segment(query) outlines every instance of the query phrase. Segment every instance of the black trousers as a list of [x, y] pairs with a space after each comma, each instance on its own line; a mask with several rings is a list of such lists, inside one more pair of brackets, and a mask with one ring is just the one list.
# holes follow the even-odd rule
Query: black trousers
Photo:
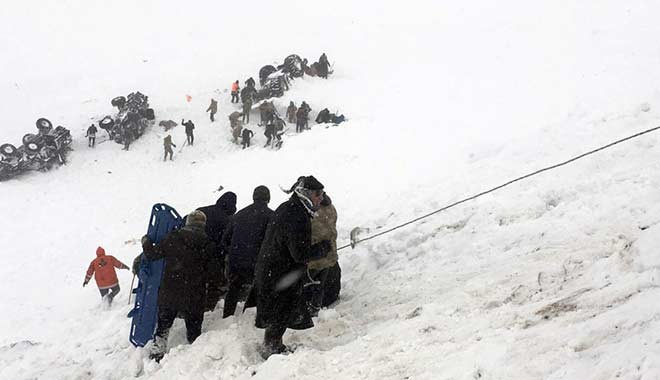
[[239, 94], [237, 93], [232, 92], [231, 95], [231, 103], [238, 103], [239, 101]]
[[111, 303], [116, 295], [120, 292], [120, 288], [119, 285], [114, 286], [114, 287], [106, 289], [99, 289], [102, 299], [106, 297], [107, 295], [108, 302]]
[[213, 112], [211, 112], [210, 115], [210, 121], [213, 122], [214, 122], [215, 119], [214, 118], [215, 113]]
[[318, 284], [309, 284], [303, 288], [303, 298], [310, 313], [315, 316], [317, 315], [323, 304], [323, 299], [326, 282], [328, 276], [329, 270], [328, 268], [320, 270], [310, 270], [310, 275], [312, 280]]
[[170, 149], [165, 149], [164, 156], [164, 161], [166, 161], [169, 154], [170, 160], [173, 160], [173, 151], [170, 147]]
[[252, 271], [246, 269], [246, 270], [231, 271], [229, 275], [229, 284], [227, 293], [225, 297], [223, 316], [223, 319], [234, 315], [237, 304], [240, 299], [242, 290], [251, 285], [254, 278]]
[[90, 147], [94, 147], [95, 145], [95, 136], [89, 136], [88, 146]]
[[242, 145], [244, 150], [246, 147], [250, 147], [250, 140], [249, 138], [245, 139], [245, 137], [242, 141]]
[[194, 135], [192, 131], [188, 134], [187, 135], [187, 139], [188, 145], [192, 146], [194, 141]]
[[[201, 334], [201, 330], [204, 314], [203, 309], [195, 312], [183, 312], [179, 313], [183, 316], [186, 325], [187, 335], [187, 339], [189, 343], [193, 343]], [[160, 307], [158, 313], [158, 322], [155, 336], [163, 338], [166, 342], [170, 330], [179, 311], [177, 310]]]

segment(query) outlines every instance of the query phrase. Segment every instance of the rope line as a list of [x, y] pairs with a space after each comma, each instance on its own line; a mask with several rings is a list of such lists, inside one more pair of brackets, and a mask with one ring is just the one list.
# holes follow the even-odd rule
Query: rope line
[[[657, 126], [615, 141], [606, 145], [579, 155], [563, 162], [546, 167], [520, 177], [516, 178], [505, 183], [448, 205], [399, 225], [364, 238], [365, 239], [359, 239], [352, 243], [354, 245], [389, 233], [404, 227], [461, 204], [493, 192], [517, 182], [556, 168], [563, 166], [621, 143], [658, 130], [660, 126]], [[337, 251], [351, 247], [351, 243], [337, 248]]]

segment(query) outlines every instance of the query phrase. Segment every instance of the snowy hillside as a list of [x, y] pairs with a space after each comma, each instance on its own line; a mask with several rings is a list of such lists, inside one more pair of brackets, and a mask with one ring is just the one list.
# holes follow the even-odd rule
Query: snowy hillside
[[[273, 209], [288, 197], [278, 187], [288, 187], [300, 175], [312, 174], [324, 183], [339, 212], [339, 244], [347, 243], [350, 229], [359, 226], [377, 232], [532, 171], [660, 123], [659, 3], [653, 1], [541, 2], [501, 1], [387, 1], [370, 4], [344, 0], [325, 3], [294, 1], [251, 3], [152, 1], [26, 1], [7, 3], [0, 15], [1, 142], [19, 143], [40, 116], [71, 129], [75, 141], [68, 165], [46, 173], [31, 173], [0, 183], [1, 243], [0, 379], [588, 379], [660, 379], [660, 191], [660, 134], [647, 135], [452, 209], [339, 253], [343, 272], [341, 301], [320, 313], [313, 330], [287, 332], [284, 341], [300, 345], [294, 354], [261, 359], [256, 350], [264, 331], [254, 328], [254, 310], [223, 321], [221, 306], [205, 316], [202, 337], [187, 345], [182, 321], [177, 321], [170, 337], [170, 351], [158, 365], [128, 342], [130, 272], [118, 271], [122, 291], [109, 311], [102, 309], [96, 286], [80, 287], [97, 245], [127, 264], [140, 252], [139, 242], [153, 203], [166, 202], [182, 213], [216, 202], [219, 185], [238, 194], [239, 209], [250, 203], [253, 187], [264, 184], [271, 189]], [[318, 125], [298, 136], [290, 130], [280, 151], [265, 150], [263, 130], [251, 122], [257, 141], [246, 151], [232, 143], [226, 116], [237, 108], [229, 102], [229, 87], [294, 52], [313, 61], [324, 51], [335, 68], [329, 80], [305, 77], [275, 102], [282, 114], [289, 101], [308, 101], [315, 113], [324, 108], [344, 113], [350, 121], [333, 128]], [[146, 93], [158, 120], [189, 118], [197, 125], [195, 146], [175, 150], [174, 162], [162, 162], [162, 128], [154, 126], [125, 152], [112, 141], [87, 149], [84, 133], [90, 123], [111, 112], [110, 98], [137, 90]], [[212, 96], [220, 101], [217, 121], [211, 124], [205, 111]], [[182, 126], [171, 132], [177, 146], [186, 139]]]

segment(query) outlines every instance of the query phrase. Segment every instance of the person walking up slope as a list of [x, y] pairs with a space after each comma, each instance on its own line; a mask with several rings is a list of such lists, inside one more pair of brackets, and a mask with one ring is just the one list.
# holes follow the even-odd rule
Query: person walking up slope
[[168, 134], [164, 139], [164, 161], [168, 160], [167, 159], [168, 154], [169, 155], [171, 162], [173, 159], [173, 152], [172, 147], [176, 147], [176, 146], [172, 141], [172, 136]]
[[97, 257], [90, 263], [83, 284], [83, 288], [87, 285], [93, 275], [102, 298], [109, 305], [111, 304], [113, 299], [119, 292], [120, 288], [115, 268], [124, 269], [129, 269], [129, 267], [110, 255], [106, 255], [105, 250], [99, 246], [96, 251]]

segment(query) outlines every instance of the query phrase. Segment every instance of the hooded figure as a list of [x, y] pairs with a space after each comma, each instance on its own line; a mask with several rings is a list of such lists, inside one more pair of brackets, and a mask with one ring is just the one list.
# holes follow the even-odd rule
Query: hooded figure
[[182, 228], [168, 233], [160, 243], [154, 245], [146, 235], [142, 239], [143, 251], [148, 260], [164, 259], [165, 263], [158, 298], [158, 321], [153, 349], [150, 356], [154, 360], [159, 361], [166, 351], [167, 338], [171, 327], [177, 315], [183, 316], [186, 326], [188, 343], [192, 343], [201, 333], [201, 328], [204, 316], [206, 287], [208, 272], [209, 261], [216, 251], [215, 245], [207, 236], [205, 230], [207, 218], [203, 212], [195, 210], [186, 217], [186, 225]]
[[268, 224], [274, 213], [268, 206], [270, 199], [270, 190], [265, 186], [259, 186], [254, 189], [253, 196], [253, 203], [241, 210], [232, 217], [223, 237], [223, 241], [227, 252], [228, 274], [229, 286], [225, 300], [223, 318], [233, 315], [242, 289], [247, 285], [252, 284], [254, 276], [254, 269], [259, 251], [265, 235]]
[[90, 263], [83, 283], [83, 287], [87, 285], [93, 275], [99, 289], [102, 299], [107, 300], [108, 304], [111, 304], [113, 299], [120, 290], [118, 279], [114, 268], [124, 269], [128, 269], [130, 268], [111, 255], [106, 255], [105, 250], [99, 246], [96, 251], [96, 258]]
[[225, 251], [222, 242], [222, 237], [232, 215], [236, 214], [236, 206], [237, 198], [235, 193], [231, 192], [227, 192], [218, 199], [215, 205], [204, 206], [198, 209], [206, 215], [207, 219], [205, 231], [209, 239], [215, 243], [216, 249], [215, 253], [210, 257], [208, 272], [206, 310], [213, 310], [224, 292], [223, 288], [226, 283], [224, 272]]
[[312, 176], [300, 177], [288, 193], [293, 193], [290, 199], [280, 205], [270, 221], [256, 262], [254, 287], [256, 295], [257, 312], [255, 324], [257, 328], [265, 328], [262, 356], [267, 357], [272, 354], [286, 352], [288, 348], [282, 344], [282, 337], [287, 328], [304, 329], [313, 327], [313, 323], [305, 308], [300, 307], [302, 303], [301, 294], [305, 276], [307, 262], [326, 256], [331, 247], [330, 241], [324, 240], [312, 246], [311, 239], [311, 220], [322, 198], [323, 185]]

